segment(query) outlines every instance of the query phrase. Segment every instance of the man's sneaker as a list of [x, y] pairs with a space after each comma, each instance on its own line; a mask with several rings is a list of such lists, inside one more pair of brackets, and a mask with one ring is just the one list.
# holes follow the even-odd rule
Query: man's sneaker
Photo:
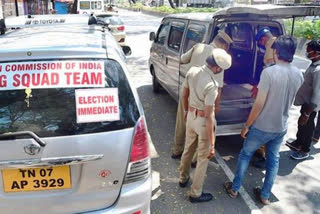
[[292, 158], [296, 160], [302, 160], [306, 159], [310, 156], [309, 153], [301, 152], [294, 152], [291, 154], [291, 158]]
[[171, 157], [173, 159], [181, 159], [182, 155], [182, 153], [180, 154], [172, 154]]
[[290, 149], [290, 150], [294, 151], [298, 151], [302, 148], [301, 147], [297, 145], [297, 141], [296, 140], [292, 142], [291, 143], [287, 141], [285, 145], [289, 147]]
[[213, 196], [212, 194], [208, 193], [202, 193], [201, 196], [200, 196], [196, 198], [190, 196], [189, 199], [191, 203], [206, 202], [212, 200]]
[[184, 182], [179, 182], [179, 186], [182, 188], [185, 188], [187, 186], [190, 179], [190, 177]]

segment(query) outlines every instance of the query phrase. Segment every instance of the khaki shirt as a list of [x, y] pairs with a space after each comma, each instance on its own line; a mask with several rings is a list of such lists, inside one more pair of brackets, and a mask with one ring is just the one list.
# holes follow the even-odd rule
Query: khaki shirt
[[215, 76], [213, 72], [205, 65], [201, 67], [192, 67], [188, 72], [186, 76], [185, 84], [185, 88], [189, 88], [189, 106], [193, 107], [199, 110], [205, 110], [206, 105], [210, 106], [214, 106], [215, 100], [218, 94], [218, 84], [216, 80], [215, 81]]
[[273, 49], [271, 48], [273, 44], [276, 39], [276, 37], [271, 37], [273, 38], [269, 39], [265, 45], [266, 51], [264, 57], [264, 63], [267, 67], [268, 66], [275, 63], [273, 56]]
[[[211, 55], [213, 50], [216, 48], [215, 44], [211, 44], [211, 45], [199, 43], [195, 45], [191, 48], [191, 49], [181, 56], [180, 62], [183, 64], [188, 64], [188, 67], [184, 69], [188, 70], [192, 67], [198, 67], [202, 66], [206, 64], [206, 58]], [[215, 74], [213, 78], [217, 81], [219, 87], [222, 88], [223, 86], [224, 80], [224, 71], [223, 71], [218, 74]]]

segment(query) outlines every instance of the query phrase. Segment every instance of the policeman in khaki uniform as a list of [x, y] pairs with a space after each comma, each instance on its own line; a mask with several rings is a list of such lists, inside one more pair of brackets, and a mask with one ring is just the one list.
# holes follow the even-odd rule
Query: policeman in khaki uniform
[[197, 147], [198, 147], [197, 163], [194, 176], [189, 199], [192, 202], [202, 202], [212, 200], [213, 196], [209, 193], [202, 193], [202, 188], [209, 160], [215, 154], [215, 129], [216, 123], [214, 115], [214, 107], [215, 101], [218, 95], [218, 89], [219, 85], [215, 79], [215, 75], [230, 67], [231, 65], [231, 56], [222, 49], [216, 48], [206, 60], [206, 65], [199, 67], [193, 67], [188, 71], [184, 85], [183, 98], [183, 104], [186, 120], [186, 142], [179, 169], [180, 173], [179, 184], [182, 188], [187, 186], [190, 176], [189, 174], [191, 161]]
[[[180, 59], [181, 64], [186, 64], [181, 66], [182, 69], [188, 70], [194, 66], [202, 66], [206, 63], [205, 61], [207, 57], [211, 55], [213, 50], [216, 48], [221, 48], [227, 51], [230, 45], [233, 41], [225, 32], [219, 31], [217, 35], [214, 39], [211, 44], [197, 44], [191, 48], [191, 49], [181, 56], [181, 61]], [[172, 158], [175, 159], [180, 158], [182, 154], [185, 142], [186, 122], [184, 118], [183, 105], [183, 99], [179, 98], [176, 120], [175, 132], [174, 143], [172, 151]], [[218, 112], [221, 92], [223, 85], [224, 72], [214, 75], [214, 79], [217, 81], [219, 89], [218, 90], [218, 96], [215, 103], [215, 111]], [[195, 154], [192, 163], [196, 163], [196, 152]]]

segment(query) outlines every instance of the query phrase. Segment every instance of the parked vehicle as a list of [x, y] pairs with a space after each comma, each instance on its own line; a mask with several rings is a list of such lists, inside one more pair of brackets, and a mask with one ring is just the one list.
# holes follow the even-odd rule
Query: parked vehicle
[[[187, 71], [186, 65], [180, 64], [180, 56], [191, 48], [195, 44], [201, 42], [210, 43], [213, 39], [219, 30], [224, 30], [234, 41], [229, 50], [232, 56], [232, 64], [231, 68], [225, 71], [224, 80], [224, 84], [220, 106], [220, 111], [216, 116], [218, 124], [217, 131], [217, 135], [222, 135], [239, 134], [244, 124], [247, 119], [254, 101], [251, 97], [251, 93], [252, 85], [258, 83], [263, 67], [263, 53], [259, 51], [256, 41], [254, 40], [255, 36], [260, 29], [267, 26], [275, 37], [286, 33], [283, 23], [280, 19], [285, 18], [301, 17], [320, 14], [320, 7], [310, 7], [274, 6], [258, 5], [256, 6], [235, 7], [220, 10], [213, 14], [207, 13], [179, 14], [166, 16], [162, 21], [157, 33], [150, 32], [150, 39], [153, 43], [150, 52], [149, 65], [150, 71], [153, 77], [153, 88], [156, 93], [161, 86], [177, 101], [180, 95], [179, 93]], [[310, 61], [296, 56], [294, 62], [302, 71], [309, 66]]]
[[[88, 19], [82, 24], [59, 24], [26, 28], [22, 26], [15, 30], [11, 30], [0, 36], [0, 139], [1, 143], [0, 158], [0, 188], [1, 192], [0, 213], [30, 213], [34, 214], [85, 213], [150, 213], [151, 187], [151, 175], [148, 132], [144, 113], [136, 91], [128, 76], [124, 53], [110, 32], [103, 30], [101, 26], [93, 25], [88, 26]], [[127, 54], [131, 48], [127, 46], [123, 49]], [[41, 16], [35, 16], [34, 20], [42, 20]], [[7, 27], [11, 28], [10, 22], [5, 21]]]
[[98, 24], [106, 26], [110, 31], [115, 38], [118, 43], [122, 46], [124, 46], [126, 37], [125, 26], [118, 13], [115, 13], [110, 12], [106, 13], [98, 14], [96, 15], [97, 19], [97, 22]]
[[104, 12], [105, 10], [104, 0], [78, 0], [77, 11], [78, 14], [95, 14]]

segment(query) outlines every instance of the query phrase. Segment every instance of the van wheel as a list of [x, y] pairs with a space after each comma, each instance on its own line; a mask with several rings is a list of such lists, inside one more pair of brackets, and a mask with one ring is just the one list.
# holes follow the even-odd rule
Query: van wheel
[[154, 93], [159, 93], [160, 91], [161, 86], [157, 79], [154, 69], [152, 67], [152, 76], [153, 90]]

